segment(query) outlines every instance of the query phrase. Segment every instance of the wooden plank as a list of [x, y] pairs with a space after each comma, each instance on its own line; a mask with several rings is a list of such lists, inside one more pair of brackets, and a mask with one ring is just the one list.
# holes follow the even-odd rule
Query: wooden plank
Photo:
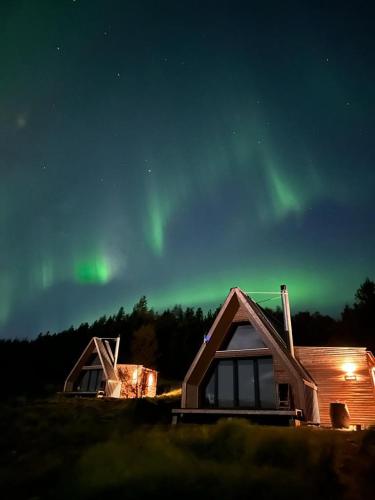
[[172, 409], [172, 414], [212, 414], [235, 415], [266, 415], [273, 416], [271, 415], [286, 416], [302, 416], [302, 411], [297, 409], [293, 410], [265, 410], [225, 409], [182, 409]]
[[239, 357], [243, 358], [246, 357], [263, 356], [267, 356], [271, 355], [271, 350], [268, 348], [262, 348], [258, 349], [252, 349], [234, 350], [216, 351], [215, 358], [235, 358]]
[[[352, 425], [359, 424], [366, 427], [375, 423], [375, 400], [373, 383], [366, 349], [358, 347], [296, 347], [296, 356], [311, 374], [318, 386], [318, 397], [321, 422], [322, 426], [331, 426], [330, 413], [330, 402], [342, 402], [347, 404]], [[346, 381], [345, 376], [344, 363], [354, 363], [356, 380]]]

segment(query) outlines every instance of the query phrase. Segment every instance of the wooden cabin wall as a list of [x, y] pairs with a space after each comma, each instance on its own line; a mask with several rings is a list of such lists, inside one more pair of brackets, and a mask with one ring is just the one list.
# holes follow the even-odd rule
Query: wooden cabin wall
[[239, 306], [238, 310], [233, 319], [233, 323], [247, 322], [249, 321], [248, 316], [248, 314], [246, 310], [243, 306]]
[[295, 377], [280, 356], [275, 352], [272, 353], [273, 360], [274, 372], [275, 380], [276, 384], [289, 384], [291, 391], [291, 409], [300, 409], [305, 411], [305, 400], [300, 390], [302, 386], [302, 382]]
[[[157, 384], [157, 371], [144, 367], [141, 365], [131, 365], [119, 364], [117, 367], [117, 374], [121, 383], [121, 388], [119, 396], [121, 398], [155, 397]], [[151, 386], [148, 382], [151, 374], [153, 378]]]
[[[331, 426], [330, 413], [330, 402], [342, 402], [347, 404], [351, 419], [351, 424], [359, 424], [363, 426], [368, 426], [375, 423], [375, 402], [374, 389], [365, 348], [337, 347], [295, 347], [296, 356], [313, 377], [318, 387], [318, 398], [321, 422], [321, 426]], [[344, 363], [354, 363], [357, 381], [345, 381]]]
[[[144, 368], [144, 377], [145, 375], [147, 381], [147, 385], [145, 393], [145, 397], [155, 397], [157, 392], [157, 382], [158, 372], [155, 370], [147, 368]], [[149, 378], [151, 374], [152, 376], [152, 383], [150, 383], [150, 379]]]

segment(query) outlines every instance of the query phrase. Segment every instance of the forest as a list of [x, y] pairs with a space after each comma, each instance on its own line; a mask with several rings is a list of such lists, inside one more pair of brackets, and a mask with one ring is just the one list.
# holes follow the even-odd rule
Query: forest
[[[101, 317], [91, 324], [85, 323], [58, 333], [40, 333], [36, 339], [0, 339], [0, 368], [2, 379], [8, 382], [2, 386], [3, 398], [24, 397], [40, 397], [49, 396], [61, 390], [66, 376], [91, 337], [121, 337], [121, 344], [119, 362], [143, 364], [159, 371], [160, 391], [167, 389], [171, 383], [181, 381], [219, 310], [203, 312], [201, 308], [183, 308], [177, 305], [173, 308], [162, 311], [155, 311], [148, 307], [147, 300], [143, 295], [130, 312], [126, 312], [122, 306], [116, 314]], [[338, 319], [316, 312], [312, 313], [307, 311], [298, 312], [292, 316], [293, 333], [295, 345], [318, 345], [363, 346], [375, 352], [375, 339], [373, 321], [373, 315], [375, 311], [375, 282], [367, 278], [359, 287], [353, 297], [353, 304], [345, 306]], [[264, 308], [265, 312], [280, 334], [283, 335], [282, 312], [280, 308], [275, 310]]]

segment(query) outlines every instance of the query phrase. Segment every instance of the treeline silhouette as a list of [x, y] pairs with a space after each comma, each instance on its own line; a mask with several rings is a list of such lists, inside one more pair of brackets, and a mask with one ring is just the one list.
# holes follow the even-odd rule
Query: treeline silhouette
[[[116, 315], [101, 317], [90, 325], [86, 323], [55, 334], [45, 333], [32, 340], [0, 340], [0, 368], [3, 397], [26, 396], [24, 397], [46, 396], [62, 389], [65, 378], [88, 342], [93, 336], [104, 337], [121, 337], [119, 362], [144, 364], [157, 369], [160, 373], [159, 380], [182, 380], [192, 360], [197, 352], [219, 309], [205, 313], [199, 308], [183, 308], [179, 305], [159, 313], [149, 308], [146, 297], [142, 297], [131, 312], [127, 313], [122, 306]], [[292, 319], [294, 340], [295, 345], [320, 345], [363, 346], [375, 352], [374, 316], [375, 310], [375, 283], [368, 278], [356, 291], [353, 306], [345, 306], [338, 320], [320, 313], [300, 312], [295, 314]], [[265, 308], [265, 312], [282, 336], [283, 329], [282, 309], [273, 310]]]

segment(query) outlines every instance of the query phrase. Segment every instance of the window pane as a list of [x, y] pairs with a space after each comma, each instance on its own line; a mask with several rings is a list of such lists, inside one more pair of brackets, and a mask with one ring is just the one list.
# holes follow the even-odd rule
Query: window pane
[[273, 371], [273, 366], [272, 359], [264, 358], [259, 358], [258, 361], [259, 381], [260, 403], [260, 408], [267, 408], [272, 409], [276, 407], [275, 387], [275, 383]]
[[254, 375], [254, 362], [251, 360], [238, 360], [238, 402], [239, 406], [248, 407], [254, 407], [255, 405]]
[[211, 407], [215, 406], [215, 371], [214, 371], [211, 376], [209, 380], [205, 389], [205, 406]]
[[89, 386], [89, 392], [94, 392], [98, 390], [100, 386], [100, 384], [102, 377], [102, 370], [90, 370], [91, 372]]
[[90, 392], [94, 391], [95, 389], [97, 375], [96, 370], [90, 370], [90, 374], [89, 389]]
[[101, 363], [99, 357], [97, 353], [92, 353], [85, 364], [87, 366], [97, 365], [101, 365]]
[[233, 385], [234, 381], [233, 374], [233, 362], [230, 360], [224, 360], [219, 362], [218, 367], [218, 407], [234, 407], [234, 389]]
[[77, 391], [86, 392], [88, 389], [89, 377], [89, 373], [87, 370], [83, 370], [85, 371], [82, 371], [78, 380], [76, 389]]
[[262, 348], [267, 347], [262, 340], [260, 335], [256, 329], [252, 325], [248, 324], [249, 325], [239, 325], [236, 329], [226, 349], [227, 350], [234, 350], [251, 349]]

